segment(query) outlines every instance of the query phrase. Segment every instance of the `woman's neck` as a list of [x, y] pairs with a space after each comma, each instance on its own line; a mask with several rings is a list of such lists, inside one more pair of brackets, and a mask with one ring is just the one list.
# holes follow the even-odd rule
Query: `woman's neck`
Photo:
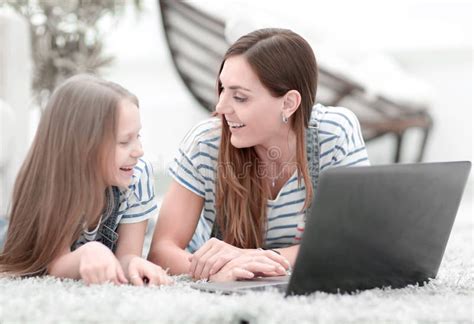
[[296, 157], [296, 136], [293, 132], [289, 132], [285, 138], [278, 141], [276, 139], [268, 144], [255, 146], [255, 150], [263, 168], [261, 168], [259, 174], [267, 183], [270, 190], [270, 198], [272, 199], [276, 198], [280, 190], [292, 175], [297, 168]]
[[296, 153], [296, 135], [293, 131], [289, 131], [285, 136], [277, 137], [273, 139], [268, 143], [254, 146], [254, 148], [259, 158], [262, 163], [268, 163], [280, 165], [293, 162], [295, 161]]

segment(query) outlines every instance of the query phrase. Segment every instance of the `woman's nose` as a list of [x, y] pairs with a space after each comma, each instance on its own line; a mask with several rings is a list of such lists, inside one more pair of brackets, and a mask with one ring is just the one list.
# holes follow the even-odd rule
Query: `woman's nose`
[[217, 113], [222, 115], [226, 114], [228, 115], [232, 113], [233, 112], [233, 108], [232, 107], [229, 103], [224, 94], [219, 95], [219, 99], [216, 105], [216, 111]]

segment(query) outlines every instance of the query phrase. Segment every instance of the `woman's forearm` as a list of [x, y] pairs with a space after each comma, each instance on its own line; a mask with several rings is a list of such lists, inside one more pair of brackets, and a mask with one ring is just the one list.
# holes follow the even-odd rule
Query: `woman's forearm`
[[148, 260], [160, 266], [164, 269], [169, 269], [169, 273], [173, 275], [185, 274], [189, 274], [190, 263], [189, 258], [191, 254], [185, 250], [181, 248], [171, 241], [161, 241], [153, 244], [148, 256]]
[[204, 199], [175, 181], [172, 181], [163, 201], [151, 244], [148, 260], [160, 266], [164, 269], [168, 269], [171, 274], [188, 274], [190, 270], [190, 262], [189, 258], [191, 254], [185, 250], [195, 231], [204, 205]]
[[294, 245], [289, 247], [283, 248], [273, 249], [276, 251], [277, 251], [290, 262], [291, 267], [293, 267], [295, 263], [297, 255], [298, 254], [300, 245], [298, 244], [299, 245]]

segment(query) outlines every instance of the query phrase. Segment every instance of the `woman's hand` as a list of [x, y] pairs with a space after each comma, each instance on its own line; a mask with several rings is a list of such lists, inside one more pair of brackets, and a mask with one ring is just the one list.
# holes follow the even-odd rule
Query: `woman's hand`
[[217, 273], [225, 264], [239, 256], [244, 254], [244, 250], [233, 246], [215, 238], [211, 238], [197, 251], [188, 258], [191, 263], [189, 273], [194, 279], [208, 279], [210, 275]]
[[128, 283], [121, 266], [119, 262], [110, 249], [98, 242], [88, 242], [79, 248], [78, 251], [81, 250], [79, 262], [79, 273], [82, 280], [87, 284], [100, 284], [108, 282], [111, 282], [115, 284], [119, 284]]
[[159, 266], [140, 257], [136, 256], [129, 260], [127, 269], [128, 277], [131, 283], [136, 286], [142, 286], [146, 283], [150, 285], [167, 285], [172, 283], [173, 281], [170, 276], [167, 275], [166, 271]]
[[211, 238], [197, 251], [189, 259], [191, 263], [189, 273], [195, 279], [207, 279], [221, 270], [229, 262], [241, 256], [246, 255], [254, 258], [256, 260], [264, 260], [264, 262], [275, 267], [281, 266], [283, 269], [287, 269], [289, 265], [288, 261], [283, 257], [269, 250], [251, 249], [247, 250], [238, 248], [224, 242], [215, 238]]
[[[208, 280], [216, 282], [231, 281], [245, 279], [250, 279], [259, 276], [281, 276], [286, 274], [286, 268], [265, 255], [261, 253], [251, 253], [242, 255], [230, 261], [216, 273], [210, 276]], [[269, 251], [270, 252], [277, 255], [276, 253]]]

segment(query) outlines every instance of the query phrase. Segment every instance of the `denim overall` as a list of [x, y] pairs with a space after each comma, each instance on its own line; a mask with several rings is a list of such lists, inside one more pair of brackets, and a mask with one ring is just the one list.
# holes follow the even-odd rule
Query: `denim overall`
[[116, 248], [116, 244], [118, 239], [118, 235], [115, 230], [117, 229], [117, 221], [120, 204], [120, 192], [118, 187], [112, 186], [112, 197], [108, 196], [108, 200], [109, 198], [113, 204], [112, 212], [106, 217], [104, 222], [100, 226], [98, 232], [99, 234], [97, 240], [106, 246], [114, 252], [115, 252]]
[[[120, 192], [118, 188], [114, 186], [110, 188], [112, 189], [106, 191], [106, 202], [107, 206], [104, 211], [102, 215], [102, 221], [99, 227], [95, 241], [100, 242], [109, 248], [113, 252], [115, 252], [118, 235], [115, 230], [117, 229], [117, 221], [120, 204]], [[81, 244], [74, 243], [71, 248], [71, 250], [75, 250], [81, 246]]]
[[8, 224], [7, 220], [2, 217], [0, 217], [0, 251], [2, 250], [3, 244], [6, 238], [8, 228]]
[[[309, 126], [305, 131], [308, 166], [309, 171], [313, 188], [315, 194], [317, 186], [320, 171], [319, 150], [320, 150], [319, 143], [318, 130], [319, 128], [316, 119], [310, 119]], [[217, 218], [213, 225], [210, 237], [215, 237], [222, 240], [222, 234], [220, 230], [219, 226], [217, 226]], [[309, 207], [305, 212], [305, 219], [310, 211]]]

